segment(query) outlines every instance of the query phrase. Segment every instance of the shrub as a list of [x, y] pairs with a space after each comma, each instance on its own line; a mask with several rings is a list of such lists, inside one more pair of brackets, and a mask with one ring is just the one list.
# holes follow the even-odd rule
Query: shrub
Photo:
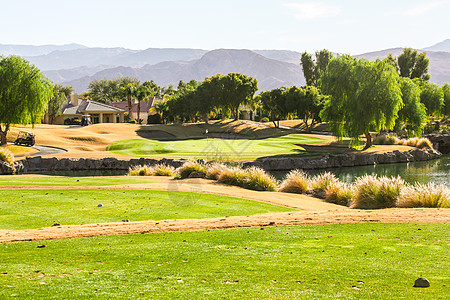
[[443, 208], [450, 208], [450, 192], [445, 186], [441, 185], [436, 186], [432, 183], [424, 184], [419, 183], [414, 186], [410, 185], [403, 188], [400, 196], [397, 203], [397, 207], [407, 207], [411, 208], [416, 207]]
[[326, 187], [325, 192], [326, 196], [325, 197], [325, 201], [336, 204], [340, 205], [349, 206], [353, 197], [353, 191], [351, 186], [345, 183], [339, 182], [341, 181], [335, 180], [337, 181], [330, 182], [330, 184]]
[[15, 171], [15, 166], [14, 168], [15, 161], [13, 153], [8, 149], [3, 147], [0, 147], [0, 161], [3, 161], [11, 165], [12, 166], [14, 171]]
[[395, 135], [391, 134], [386, 134], [384, 135], [379, 135], [374, 138], [373, 143], [373, 144], [380, 145], [393, 145], [398, 144], [399, 140]]
[[381, 177], [369, 175], [365, 175], [365, 176], [358, 178], [355, 183], [355, 194], [352, 203], [352, 208], [370, 209], [383, 208], [387, 208], [396, 206], [401, 190], [405, 185], [404, 181], [399, 176], [390, 178], [383, 176]]
[[311, 188], [320, 190], [325, 191], [329, 186], [338, 182], [338, 180], [335, 176], [335, 175], [329, 172], [325, 172], [320, 174], [313, 177], [311, 181]]
[[81, 120], [79, 118], [75, 117], [71, 118], [66, 118], [64, 121], [64, 125], [81, 125]]
[[407, 146], [421, 148], [419, 149], [426, 148], [433, 149], [433, 146], [431, 142], [428, 138], [421, 138], [415, 137], [407, 140], [403, 139], [398, 141], [397, 145], [398, 144]]
[[243, 186], [244, 180], [246, 176], [246, 172], [242, 169], [237, 167], [229, 167], [231, 168], [224, 169], [220, 174], [218, 178], [218, 181], [226, 184], [238, 186]]
[[218, 180], [218, 179], [220, 175], [223, 171], [228, 169], [229, 168], [225, 165], [220, 163], [213, 163], [207, 166], [206, 177], [207, 179]]
[[243, 187], [254, 190], [263, 191], [277, 191], [277, 182], [275, 178], [267, 173], [263, 169], [256, 167], [251, 167], [248, 169], [244, 170], [246, 174], [245, 179], [244, 177]]
[[152, 175], [155, 176], [174, 176], [176, 173], [176, 171], [174, 167], [173, 166], [169, 166], [165, 164], [158, 164], [152, 167], [153, 173]]
[[206, 173], [207, 169], [205, 165], [196, 161], [192, 160], [188, 160], [190, 161], [187, 161], [180, 167], [176, 170], [181, 179], [189, 177], [190, 174], [195, 171], [196, 172], [201, 172]]
[[271, 121], [268, 119], [270, 118], [265, 117], [264, 117], [259, 121], [263, 123]]
[[308, 187], [309, 179], [307, 174], [301, 170], [292, 170], [286, 175], [285, 179], [281, 183], [279, 191], [283, 192], [292, 193], [300, 193], [298, 194], [305, 193], [308, 189]]
[[128, 176], [174, 176], [175, 174], [175, 168], [171, 166], [168, 166], [164, 164], [159, 164], [152, 166], [146, 165], [142, 166], [140, 165], [132, 167], [129, 168]]

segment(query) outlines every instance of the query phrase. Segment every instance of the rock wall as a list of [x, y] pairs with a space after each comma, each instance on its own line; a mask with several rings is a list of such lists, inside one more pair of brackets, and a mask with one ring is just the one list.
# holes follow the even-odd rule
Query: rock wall
[[321, 169], [341, 167], [348, 167], [369, 165], [382, 164], [403, 163], [408, 162], [432, 160], [439, 157], [440, 153], [434, 150], [429, 149], [427, 150], [414, 149], [403, 152], [396, 150], [392, 152], [369, 154], [350, 154], [328, 155], [318, 159], [300, 158], [267, 158], [250, 162], [244, 163], [244, 167], [253, 166], [260, 167], [268, 171], [282, 171], [296, 169], [302, 169], [306, 170], [313, 169]]
[[432, 142], [434, 149], [435, 149], [444, 154], [450, 154], [450, 134], [432, 134], [424, 136], [427, 138]]
[[[414, 149], [403, 152], [397, 150], [392, 152], [373, 154], [351, 154], [327, 155], [319, 159], [301, 158], [267, 158], [250, 162], [245, 162], [243, 167], [257, 166], [269, 171], [277, 171], [297, 169], [320, 169], [340, 167], [347, 167], [367, 165], [399, 163], [418, 161], [424, 161], [437, 158], [441, 155], [435, 150], [425, 150]], [[61, 159], [53, 158], [43, 158], [39, 156], [22, 160], [17, 163], [16, 169], [23, 172], [56, 171], [100, 170], [128, 170], [129, 167], [140, 165], [153, 165], [159, 163], [164, 163], [172, 166], [176, 168], [182, 165], [187, 160], [179, 159], [164, 159], [158, 160], [145, 158], [126, 160], [119, 160], [115, 158], [91, 159], [75, 159], [65, 158]], [[0, 164], [0, 174], [9, 174], [11, 173], [1, 173], [2, 169]], [[9, 172], [10, 168], [6, 168]], [[205, 160], [198, 160], [203, 162]]]

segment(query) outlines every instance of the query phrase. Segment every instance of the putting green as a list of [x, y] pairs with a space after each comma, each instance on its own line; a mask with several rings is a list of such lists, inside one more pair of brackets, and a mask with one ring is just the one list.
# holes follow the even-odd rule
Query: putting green
[[294, 134], [279, 137], [275, 137], [260, 139], [226, 139], [212, 138], [158, 141], [159, 140], [130, 140], [118, 141], [108, 146], [107, 150], [116, 154], [139, 157], [172, 158], [202, 158], [210, 160], [250, 160], [268, 156], [283, 155], [296, 155], [307, 156], [316, 155], [317, 153], [308, 152], [295, 144], [314, 144], [324, 142], [325, 140], [305, 135]]

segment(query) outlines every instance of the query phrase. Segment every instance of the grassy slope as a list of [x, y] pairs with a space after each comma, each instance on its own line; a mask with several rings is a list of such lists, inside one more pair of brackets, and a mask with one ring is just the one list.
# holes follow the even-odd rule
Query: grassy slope
[[[448, 257], [449, 224], [369, 224], [356, 224], [283, 227], [274, 227], [204, 231], [163, 233], [17, 243], [0, 245], [0, 298], [17, 297], [23, 299], [52, 298], [59, 299], [94, 298], [108, 299], [112, 298], [185, 299], [371, 299], [446, 299], [450, 292], [450, 261]], [[428, 277], [432, 286], [425, 289], [412, 288], [415, 279], [421, 276]], [[44, 243], [45, 248], [36, 248]]]
[[313, 155], [316, 153], [305, 152], [304, 149], [293, 144], [312, 144], [324, 142], [324, 140], [303, 135], [292, 134], [284, 136], [259, 139], [217, 139], [213, 138], [207, 139], [196, 139], [165, 141], [147, 140], [138, 140], [118, 141], [109, 146], [108, 150], [116, 154], [140, 157], [192, 158], [203, 158], [211, 160], [246, 160], [275, 155]]
[[[293, 209], [282, 207], [245, 199], [207, 194], [187, 192], [137, 190], [92, 190], [72, 189], [68, 190], [60, 189], [48, 189], [44, 190], [0, 190], [0, 229], [26, 229], [47, 227], [57, 223], [65, 225], [72, 224], [81, 224], [111, 222], [119, 222], [125, 219], [133, 221], [150, 220], [207, 218], [218, 217], [249, 215], [262, 213], [292, 211]], [[96, 207], [101, 203], [104, 207]]]

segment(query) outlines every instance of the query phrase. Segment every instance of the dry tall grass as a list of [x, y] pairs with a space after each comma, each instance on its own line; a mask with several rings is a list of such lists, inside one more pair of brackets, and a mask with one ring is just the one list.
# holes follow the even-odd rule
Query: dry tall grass
[[228, 169], [229, 168], [225, 165], [224, 164], [215, 162], [216, 163], [214, 163], [207, 165], [206, 177], [207, 179], [218, 180], [219, 177], [222, 172]]
[[414, 186], [410, 185], [403, 188], [400, 196], [397, 203], [397, 207], [403, 207], [410, 208], [417, 207], [440, 208], [450, 208], [450, 191], [445, 186], [441, 185], [436, 186], [434, 183], [422, 184], [419, 183]]
[[389, 178], [385, 176], [379, 177], [370, 175], [366, 175], [356, 179], [354, 187], [354, 197], [351, 204], [352, 208], [371, 209], [395, 207], [400, 194], [401, 189], [405, 187], [405, 182], [399, 176]]
[[279, 191], [282, 192], [293, 193], [297, 193], [299, 194], [304, 193], [308, 190], [309, 182], [309, 178], [307, 174], [303, 171], [301, 170], [291, 170], [285, 177], [280, 186]]
[[132, 167], [129, 168], [128, 175], [131, 176], [173, 176], [177, 173], [174, 167], [163, 164], [159, 164], [152, 166], [146, 165], [142, 166], [140, 165]]
[[13, 172], [16, 172], [15, 166], [15, 160], [14, 156], [12, 152], [6, 148], [2, 147], [0, 147], [0, 161], [3, 161], [11, 165], [13, 169]]
[[198, 172], [205, 173], [207, 172], [207, 168], [205, 165], [194, 160], [190, 160], [188, 161], [187, 161], [180, 167], [176, 170], [180, 178], [187, 178], [193, 172]]
[[349, 185], [340, 181], [336, 180], [337, 181], [332, 182], [326, 187], [325, 192], [325, 201], [336, 204], [345, 206], [349, 206], [351, 204], [353, 197], [353, 190], [352, 185]]
[[339, 181], [338, 180], [335, 176], [335, 175], [329, 172], [325, 172], [320, 174], [313, 177], [310, 182], [311, 186], [312, 189], [316, 189], [324, 191], [330, 186], [335, 184]]
[[263, 191], [277, 191], [277, 182], [275, 178], [267, 173], [261, 168], [253, 167], [246, 169], [242, 169], [238, 167], [229, 167], [231, 168], [226, 168], [221, 171], [218, 177], [218, 181], [224, 183], [231, 185], [238, 186], [254, 190]]

